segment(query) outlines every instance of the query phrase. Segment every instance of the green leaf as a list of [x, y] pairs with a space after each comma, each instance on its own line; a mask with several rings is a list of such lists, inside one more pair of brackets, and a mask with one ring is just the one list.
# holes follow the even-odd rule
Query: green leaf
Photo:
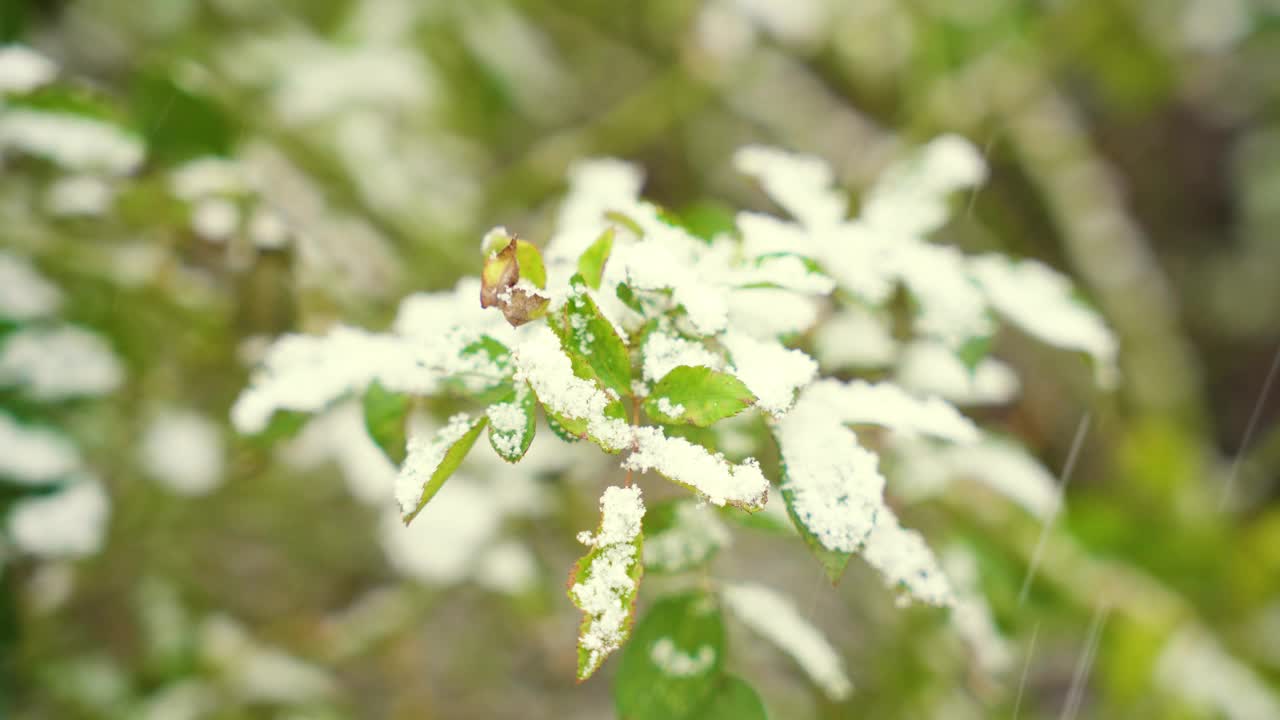
[[583, 439], [586, 433], [586, 419], [569, 419], [555, 413], [543, 405], [544, 412], [549, 427], [556, 436], [566, 442], [577, 442]]
[[644, 519], [644, 531], [646, 539], [644, 562], [647, 570], [672, 573], [685, 571], [706, 565], [729, 539], [728, 532], [714, 508], [701, 506], [690, 498], [679, 498], [661, 502], [647, 509]]
[[615, 210], [605, 211], [605, 218], [612, 222], [625, 227], [638, 237], [643, 237], [645, 234], [644, 229], [633, 219], [624, 213]]
[[148, 157], [167, 166], [210, 155], [231, 156], [238, 132], [233, 117], [211, 97], [192, 92], [189, 85], [174, 80], [168, 67], [159, 66], [139, 73], [133, 78], [131, 96], [132, 114], [146, 141]]
[[735, 415], [751, 405], [757, 399], [739, 379], [730, 374], [699, 366], [677, 366], [666, 374], [654, 387], [643, 405], [648, 416], [665, 423], [685, 423], [706, 427], [722, 419]]
[[639, 298], [631, 287], [626, 282], [619, 283], [615, 291], [615, 295], [629, 308], [638, 313], [643, 314], [643, 306]]
[[540, 289], [546, 289], [546, 272], [540, 250], [530, 242], [522, 240], [517, 240], [516, 257], [520, 278], [527, 279]]
[[691, 233], [704, 240], [710, 241], [716, 236], [722, 234], [732, 234], [736, 231], [735, 210], [731, 207], [722, 203], [704, 201], [686, 207], [678, 213], [680, 224]]
[[969, 337], [956, 351], [957, 355], [971, 375], [975, 372], [980, 363], [988, 356], [992, 342], [992, 336], [988, 335]]
[[829, 580], [834, 585], [838, 583], [846, 568], [852, 554], [830, 550], [822, 545], [818, 538], [806, 527], [793, 508], [794, 494], [787, 489], [783, 489], [782, 494], [789, 514], [795, 527], [801, 536], [805, 544], [821, 565]]
[[386, 390], [376, 380], [370, 384], [364, 395], [362, 402], [365, 427], [368, 434], [393, 464], [398, 465], [403, 461], [406, 454], [406, 419], [412, 402], [408, 396]]
[[700, 591], [660, 598], [638, 624], [631, 640], [623, 651], [614, 685], [614, 700], [619, 717], [628, 720], [701, 720], [699, 711], [713, 695], [720, 683], [725, 653], [725, 630], [722, 615], [714, 597]]
[[767, 720], [768, 714], [759, 696], [753, 688], [737, 676], [724, 675], [706, 703], [693, 715], [700, 720]]
[[501, 402], [489, 407], [486, 413], [489, 419], [489, 441], [495, 452], [507, 462], [517, 462], [526, 454], [534, 437], [536, 426], [536, 413], [537, 401], [534, 393], [527, 383], [521, 383], [516, 390]]
[[[747, 512], [737, 508], [727, 506], [718, 509], [720, 516], [744, 528], [777, 535], [794, 536], [797, 532], [795, 525], [789, 518], [781, 518], [777, 515], [769, 512]], [[771, 492], [778, 492], [777, 488], [771, 488]]]
[[[631, 363], [628, 348], [609, 321], [603, 316], [587, 291], [582, 276], [576, 275], [570, 280], [574, 291], [564, 306], [563, 322], [556, 329], [560, 337], [562, 346], [574, 365], [575, 374], [584, 379], [596, 379], [606, 388], [613, 390], [620, 397], [631, 396]], [[583, 374], [590, 368], [590, 376]]]
[[609, 227], [579, 258], [578, 271], [588, 286], [597, 291], [600, 287], [603, 271], [612, 249], [615, 231], [613, 227]]
[[[439, 450], [441, 446], [447, 445], [442, 458], [432, 471], [430, 476], [424, 484], [422, 492], [415, 509], [404, 515], [404, 523], [410, 523], [456, 470], [472, 447], [488, 422], [487, 416], [471, 419], [463, 415], [450, 420], [449, 425], [442, 429], [430, 443], [431, 448], [426, 451], [429, 455]], [[466, 430], [458, 436], [456, 422], [467, 423]], [[412, 451], [405, 462], [412, 462], [414, 458]]]
[[252, 441], [261, 446], [266, 447], [278, 441], [290, 438], [296, 435], [311, 418], [311, 414], [289, 410], [277, 410], [272, 415], [265, 429], [252, 436]]

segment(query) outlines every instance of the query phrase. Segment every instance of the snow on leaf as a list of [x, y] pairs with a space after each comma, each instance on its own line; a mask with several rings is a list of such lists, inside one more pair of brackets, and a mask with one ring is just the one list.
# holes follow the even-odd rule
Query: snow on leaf
[[37, 271], [26, 258], [0, 250], [0, 317], [18, 321], [24, 321], [51, 315], [57, 310], [62, 300], [60, 291]]
[[883, 497], [884, 477], [879, 473], [877, 456], [859, 445], [855, 434], [830, 415], [815, 385], [803, 391], [795, 407], [776, 424], [775, 429], [783, 466], [782, 492], [789, 511], [803, 534], [812, 535], [823, 549], [841, 553], [851, 553], [860, 549], [876, 524], [878, 514], [884, 510]]
[[1280, 716], [1280, 696], [1268, 686], [1267, 681], [1246, 664], [1229, 654], [1207, 629], [1192, 625], [1178, 630], [1161, 650], [1154, 673], [1156, 683], [1166, 691], [1197, 705], [1217, 712], [1229, 720], [1265, 720]]
[[405, 524], [411, 522], [457, 468], [471, 448], [488, 421], [485, 415], [475, 420], [463, 412], [451, 418], [446, 426], [430, 438], [411, 434], [408, 443], [408, 452], [396, 480], [395, 493]]
[[817, 324], [822, 304], [818, 298], [772, 287], [756, 287], [747, 289], [734, 289], [729, 293], [730, 306], [729, 313], [730, 327], [762, 340], [774, 340], [780, 337], [802, 333]]
[[728, 316], [728, 285], [707, 276], [711, 268], [720, 271], [721, 260], [708, 258], [709, 249], [706, 243], [680, 228], [667, 224], [654, 206], [642, 203], [629, 209], [628, 216], [644, 233], [640, 241], [624, 244], [616, 243], [613, 252], [614, 261], [624, 270], [627, 282], [635, 290], [670, 290], [672, 301], [684, 309], [689, 325], [698, 335], [712, 335], [725, 330]]
[[754, 265], [734, 270], [730, 276], [735, 284], [741, 287], [771, 287], [789, 290], [799, 293], [819, 295], [825, 295], [834, 291], [834, 283], [830, 278], [814, 269], [799, 256], [792, 254], [771, 254], [756, 258]]
[[976, 147], [965, 138], [955, 135], [942, 135], [888, 168], [864, 199], [860, 219], [899, 238], [918, 238], [937, 229], [945, 222], [948, 212], [945, 199], [953, 191], [978, 185], [985, 180], [987, 171], [984, 159]]
[[807, 225], [827, 225], [841, 222], [847, 210], [847, 200], [843, 194], [833, 189], [834, 179], [832, 171], [824, 161], [817, 157], [790, 153], [774, 148], [753, 145], [741, 148], [735, 152], [733, 160], [736, 168], [741, 172], [757, 179], [767, 194], [794, 217]]
[[1023, 448], [1008, 440], [989, 437], [975, 444], [940, 447], [926, 441], [906, 439], [894, 442], [894, 449], [898, 459], [893, 481], [904, 496], [919, 499], [940, 493], [955, 479], [964, 478], [983, 484], [1041, 518], [1050, 517], [1059, 503], [1056, 481], [1052, 474]]
[[681, 572], [701, 565], [710, 559], [720, 548], [729, 545], [731, 537], [716, 513], [687, 499], [678, 499], [665, 502], [649, 509], [645, 519], [645, 536], [644, 561], [647, 569], [663, 572]]
[[101, 548], [105, 533], [110, 500], [97, 478], [85, 476], [77, 479], [54, 494], [27, 498], [16, 502], [8, 514], [8, 530], [14, 544], [19, 550], [43, 557], [81, 557], [95, 553]]
[[620, 658], [613, 694], [619, 716], [635, 720], [700, 720], [703, 716], [699, 711], [716, 688], [724, 666], [725, 632], [722, 616], [715, 598], [701, 592], [685, 592], [659, 598], [639, 622]]
[[635, 429], [635, 449], [622, 463], [624, 468], [641, 472], [653, 470], [674, 481], [698, 492], [714, 505], [721, 506], [728, 504], [750, 510], [760, 510], [764, 505], [769, 485], [756, 461], [751, 457], [736, 465], [730, 463], [720, 454], [713, 455], [704, 448], [679, 437], [667, 437], [659, 427], [641, 427]]
[[663, 423], [680, 422], [706, 427], [722, 419], [735, 415], [751, 405], [755, 397], [740, 380], [732, 375], [705, 367], [676, 366], [654, 386], [644, 405], [646, 413]]
[[21, 424], [6, 414], [0, 412], [0, 477], [7, 481], [26, 485], [44, 483], [56, 480], [72, 472], [80, 466], [80, 456], [75, 446], [64, 436], [46, 428]]
[[900, 387], [890, 382], [870, 383], [859, 379], [846, 384], [828, 378], [812, 384], [811, 402], [824, 404], [831, 416], [846, 424], [866, 424], [879, 425], [905, 435], [927, 435], [959, 443], [969, 443], [978, 441], [979, 432], [976, 426], [953, 406], [937, 397], [921, 399], [911, 395]]
[[[878, 513], [875, 526], [866, 540], [861, 553], [866, 562], [880, 572], [889, 588], [905, 590], [910, 596], [924, 603], [936, 606], [947, 606], [953, 603], [954, 598], [949, 581], [941, 569], [937, 559], [917, 531], [903, 528], [887, 506]], [[899, 601], [906, 601], [905, 595]]]
[[760, 407], [772, 413], [783, 413], [792, 405], [795, 391], [810, 382], [817, 373], [817, 363], [802, 351], [789, 349], [775, 341], [759, 340], [743, 333], [729, 332], [720, 339], [732, 358], [731, 372], [738, 377], [755, 396]]
[[1070, 280], [1043, 263], [1030, 260], [1015, 261], [1000, 255], [988, 254], [970, 260], [971, 271], [984, 291], [992, 307], [1022, 330], [1046, 343], [1062, 348], [1084, 352], [1093, 357], [1098, 382], [1106, 388], [1115, 382], [1118, 345], [1115, 337], [1097, 313], [1072, 296], [1072, 286]]
[[722, 369], [724, 365], [723, 360], [701, 343], [689, 340], [667, 331], [656, 330], [648, 335], [642, 349], [644, 379], [649, 382], [655, 382], [661, 379], [677, 366], [701, 366], [716, 370]]
[[224, 479], [225, 451], [219, 425], [204, 415], [189, 409], [169, 408], [157, 413], [150, 421], [140, 443], [140, 458], [147, 473], [175, 493], [191, 496], [208, 494], [218, 487]]
[[231, 411], [233, 423], [240, 432], [254, 434], [264, 431], [272, 414], [281, 409], [307, 413], [319, 411], [343, 395], [363, 388], [376, 377], [387, 389], [427, 393], [437, 389], [439, 374], [426, 371], [415, 364], [413, 354], [408, 344], [394, 336], [374, 334], [357, 328], [338, 326], [321, 336], [289, 334], [277, 339], [269, 349], [251, 379], [250, 386], [240, 394]]
[[935, 395], [960, 405], [986, 405], [1007, 403], [1015, 397], [1021, 385], [1012, 368], [991, 356], [983, 358], [970, 370], [954, 350], [938, 342], [923, 340], [908, 344], [903, 350], [895, 370], [895, 380], [904, 387], [919, 395]]
[[914, 324], [918, 333], [939, 339], [952, 347], [959, 347], [970, 338], [990, 335], [994, 328], [982, 290], [970, 276], [966, 257], [955, 247], [916, 241], [902, 243], [896, 250], [896, 272], [917, 303], [919, 311]]
[[639, 486], [623, 488], [614, 486], [606, 489], [600, 500], [601, 522], [596, 534], [582, 533], [578, 538], [592, 549], [574, 568], [568, 593], [570, 599], [585, 615], [579, 634], [577, 678], [580, 682], [591, 676], [611, 653], [619, 648], [629, 635], [636, 593], [643, 567], [640, 561], [642, 549], [642, 521], [645, 511]]
[[120, 361], [102, 337], [90, 331], [73, 326], [42, 327], [32, 325], [5, 336], [0, 343], [0, 387], [16, 385], [33, 398], [53, 401], [82, 396], [96, 396], [113, 392], [124, 380], [124, 369]]
[[826, 695], [834, 701], [844, 700], [852, 693], [853, 687], [845, 671], [843, 660], [819, 630], [802, 617], [792, 602], [772, 589], [753, 583], [727, 584], [722, 592], [725, 604], [744, 624], [792, 657]]
[[956, 598], [950, 614], [950, 622], [969, 647], [979, 668], [989, 675], [1002, 674], [1010, 669], [1013, 659], [1011, 645], [998, 631], [990, 607], [981, 593], [978, 563], [974, 554], [964, 546], [954, 545], [944, 549], [942, 560], [947, 575], [956, 587]]
[[536, 397], [526, 382], [516, 385], [516, 391], [503, 402], [491, 405], [486, 412], [489, 419], [489, 436], [490, 444], [498, 455], [508, 462], [516, 462], [524, 456], [531, 444], [535, 433], [536, 423]]
[[528, 382], [551, 417], [573, 436], [582, 431], [604, 449], [615, 452], [631, 445], [631, 427], [617, 415], [621, 405], [590, 380], [584, 379], [575, 374], [573, 364], [562, 348], [560, 340], [552, 330], [544, 325], [538, 324], [526, 328], [513, 352], [513, 359], [517, 369], [516, 380]]
[[39, 157], [70, 171], [98, 171], [118, 175], [126, 174], [136, 169], [144, 160], [145, 147], [139, 138], [114, 125], [93, 118], [62, 112], [49, 112], [29, 109], [9, 108], [0, 117], [0, 152], [15, 150]]
[[52, 81], [57, 74], [58, 68], [56, 63], [26, 46], [14, 44], [0, 47], [0, 94], [9, 93], [27, 93]]
[[832, 371], [854, 368], [875, 368], [892, 365], [898, 351], [897, 341], [893, 337], [887, 320], [868, 310], [854, 306], [838, 310], [824, 321], [815, 331], [814, 344], [815, 354], [823, 370]]

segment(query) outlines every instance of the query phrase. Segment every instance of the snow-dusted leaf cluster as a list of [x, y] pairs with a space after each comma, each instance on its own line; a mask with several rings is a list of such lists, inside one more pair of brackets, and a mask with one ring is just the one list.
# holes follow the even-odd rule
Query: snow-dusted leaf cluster
[[[481, 240], [478, 279], [464, 278], [453, 290], [409, 296], [384, 333], [338, 325], [322, 335], [287, 335], [268, 349], [231, 416], [245, 433], [271, 432], [301, 413], [319, 413], [348, 399], [363, 398], [367, 432], [381, 449], [378, 478], [395, 475], [395, 497], [406, 523], [434, 503], [452, 502], [447, 484], [486, 427], [495, 457], [513, 463], [549, 442], [540, 425], [564, 441], [586, 441], [612, 456], [627, 485], [605, 491], [603, 529], [582, 539], [593, 548], [571, 579], [570, 597], [586, 612], [578, 676], [587, 677], [623, 641], [643, 563], [669, 572], [703, 566], [730, 540], [716, 513], [690, 504], [661, 505], [642, 556], [638, 480], [654, 472], [725, 513], [756, 512], [779, 493], [794, 524], [834, 580], [854, 554], [878, 571], [901, 599], [948, 607], [972, 621], [974, 604], [957, 593], [921, 531], [905, 526], [886, 499], [887, 490], [918, 501], [960, 476], [980, 481], [1038, 516], [1051, 514], [1057, 497], [1052, 481], [1028, 454], [977, 427], [957, 407], [1009, 402], [1020, 386], [1013, 369], [987, 354], [999, 317], [1053, 345], [1090, 354], [1103, 380], [1113, 377], [1116, 345], [1102, 321], [1077, 298], [1065, 278], [1041, 263], [989, 255], [972, 257], [928, 237], [946, 225], [951, 194], [982, 182], [987, 169], [969, 142], [948, 135], [907, 156], [866, 193], [856, 218], [830, 170], [817, 159], [766, 148], [746, 147], [734, 159], [793, 220], [755, 212], [739, 213], [734, 230], [700, 238], [639, 194], [643, 179], [636, 168], [616, 160], [590, 160], [574, 166], [555, 232], [543, 245], [496, 227]], [[449, 397], [456, 413], [438, 430], [423, 432], [416, 397]], [[828, 668], [820, 680], [836, 698], [849, 692]], [[892, 369], [872, 383], [846, 374], [861, 368]], [[907, 298], [906, 329], [889, 323], [902, 296]], [[901, 488], [887, 487], [886, 467], [902, 477]], [[178, 185], [203, 185], [191, 172]]]
[[[98, 552], [103, 542], [111, 502], [99, 478], [89, 469], [74, 441], [60, 430], [7, 411], [0, 412], [0, 485], [15, 485], [16, 500], [0, 520], [0, 528], [18, 552], [50, 558], [87, 556]], [[124, 382], [124, 366], [105, 339], [93, 331], [57, 319], [63, 300], [61, 291], [23, 256], [0, 250], [0, 391], [28, 399], [37, 407], [105, 395], [114, 391]], [[19, 81], [20, 69], [34, 79], [36, 66], [14, 69], [11, 64], [35, 62], [12, 47], [0, 55], [0, 90]]]

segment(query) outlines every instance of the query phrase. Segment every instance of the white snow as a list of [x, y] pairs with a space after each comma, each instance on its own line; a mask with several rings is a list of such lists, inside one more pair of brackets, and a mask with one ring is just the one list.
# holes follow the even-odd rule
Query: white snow
[[140, 454], [143, 465], [150, 475], [178, 494], [194, 496], [207, 494], [222, 483], [224, 472], [224, 450], [219, 427], [207, 417], [190, 410], [169, 408], [157, 413], [148, 426], [141, 441]]
[[1117, 340], [1097, 314], [1072, 296], [1072, 286], [1068, 279], [1042, 263], [1030, 260], [1014, 261], [1000, 255], [988, 254], [971, 260], [972, 273], [981, 285], [992, 307], [1025, 332], [1056, 347], [1088, 353], [1094, 360], [1096, 374], [1101, 385], [1108, 386], [1116, 381]]
[[730, 544], [731, 537], [727, 529], [712, 509], [699, 506], [692, 502], [680, 502], [675, 507], [672, 525], [660, 532], [647, 535], [644, 544], [644, 560], [646, 567], [674, 572], [693, 567], [703, 562], [720, 548]]
[[64, 436], [48, 428], [21, 424], [6, 414], [0, 412], [0, 478], [21, 484], [37, 484], [56, 480], [72, 472], [80, 466], [80, 456], [75, 446]]
[[57, 75], [58, 67], [54, 62], [28, 47], [21, 45], [0, 46], [0, 94], [11, 93], [27, 93], [52, 81]]
[[828, 378], [812, 384], [814, 401], [823, 403], [832, 417], [843, 423], [879, 425], [908, 436], [922, 434], [959, 443], [971, 443], [979, 440], [979, 432], [976, 426], [953, 406], [938, 397], [918, 398], [891, 382], [870, 383], [861, 379], [843, 383]]
[[983, 358], [971, 372], [953, 349], [939, 342], [920, 340], [904, 347], [895, 369], [895, 379], [899, 384], [918, 395], [924, 396], [935, 395], [959, 405], [985, 405], [1006, 403], [1015, 398], [1020, 388], [1020, 382], [1011, 367], [993, 357]]
[[891, 365], [897, 356], [898, 346], [889, 329], [888, 322], [866, 309], [854, 305], [838, 310], [819, 325], [814, 334], [814, 348], [816, 356], [823, 370], [832, 371], [854, 368], [875, 368]]
[[0, 316], [13, 320], [24, 321], [49, 316], [58, 310], [62, 299], [60, 291], [40, 274], [26, 258], [6, 251], [0, 251]]
[[[488, 407], [486, 411], [492, 430], [492, 437], [497, 448], [502, 455], [509, 457], [519, 454], [524, 442], [528, 418], [524, 410], [521, 397], [517, 398], [511, 402], [495, 404]], [[523, 392], [528, 392], [523, 383], [518, 386]]]
[[574, 376], [569, 358], [562, 349], [559, 338], [545, 324], [531, 324], [522, 328], [521, 338], [512, 354], [517, 369], [516, 380], [529, 382], [540, 402], [555, 412], [569, 419], [587, 419], [589, 435], [608, 449], [619, 450], [629, 446], [633, 440], [629, 424], [604, 416], [605, 408], [612, 402], [611, 398], [594, 383]]
[[8, 516], [9, 532], [17, 549], [42, 557], [81, 557], [99, 552], [103, 544], [109, 507], [109, 500], [99, 481], [94, 477], [82, 476], [52, 495], [25, 498], [15, 503]]
[[291, 704], [314, 701], [333, 692], [334, 684], [332, 677], [322, 669], [280, 649], [261, 643], [249, 635], [240, 623], [225, 615], [216, 615], [205, 619], [199, 629], [198, 643], [203, 662], [214, 669], [233, 692], [250, 702]]
[[657, 427], [640, 427], [635, 430], [635, 450], [625, 458], [622, 464], [624, 468], [644, 472], [654, 470], [674, 481], [692, 488], [707, 498], [709, 502], [718, 506], [729, 504], [752, 510], [763, 508], [769, 487], [768, 481], [763, 475], [757, 462], [751, 457], [736, 465], [731, 464], [721, 454], [713, 455], [704, 448], [681, 438], [667, 437]]
[[811, 386], [803, 391], [795, 406], [775, 427], [785, 473], [781, 489], [790, 495], [790, 505], [802, 524], [828, 549], [843, 552], [854, 552], [860, 549], [877, 522], [877, 515], [885, 511], [882, 497], [885, 481], [878, 468], [878, 456], [859, 445], [855, 434], [830, 415], [817, 390]]
[[743, 333], [729, 332], [720, 339], [732, 358], [731, 372], [739, 378], [757, 398], [757, 406], [775, 414], [783, 413], [792, 405], [795, 391], [810, 382], [817, 373], [817, 363], [802, 351], [789, 349], [775, 341], [759, 340]]
[[309, 421], [299, 434], [283, 447], [281, 454], [287, 463], [300, 470], [307, 470], [331, 458], [336, 462], [342, 473], [351, 496], [367, 504], [381, 506], [392, 500], [398, 469], [367, 434], [361, 404], [354, 399], [342, 402]]
[[938, 606], [946, 606], [953, 603], [954, 597], [949, 581], [940, 567], [937, 559], [917, 531], [903, 528], [886, 506], [877, 516], [876, 523], [862, 549], [862, 555], [867, 562], [881, 573], [888, 587], [905, 589], [911, 597], [928, 604]]
[[240, 223], [240, 210], [231, 200], [220, 197], [209, 197], [198, 200], [192, 209], [191, 220], [192, 229], [202, 238], [211, 242], [224, 242], [234, 234]]
[[918, 533], [902, 528], [883, 499], [884, 479], [878, 468], [878, 457], [858, 444], [857, 436], [840, 423], [851, 421], [849, 389], [873, 405], [885, 394], [890, 401], [865, 412], [901, 429], [914, 430], [925, 426], [933, 430], [953, 431], [967, 426], [937, 421], [950, 416], [921, 411], [900, 399], [895, 388], [887, 393], [867, 384], [845, 386], [830, 380], [815, 383], [804, 389], [794, 408], [775, 427], [786, 475], [781, 488], [791, 496], [791, 507], [801, 522], [825, 548], [841, 552], [861, 552], [865, 560], [883, 574], [890, 587], [903, 586], [918, 599], [933, 604], [950, 603], [950, 591], [935, 559]]
[[1163, 648], [1156, 664], [1155, 681], [1165, 691], [1231, 720], [1270, 720], [1280, 716], [1280, 698], [1255, 671], [1226, 652], [1207, 630], [1197, 627], [1184, 627], [1176, 632]]
[[1055, 478], [1026, 450], [1007, 440], [989, 437], [975, 444], [948, 446], [940, 446], [921, 440], [898, 440], [893, 446], [899, 459], [894, 481], [904, 496], [919, 499], [940, 493], [956, 478], [966, 478], [983, 484], [1021, 506], [1033, 515], [1043, 518], [1051, 516], [1057, 507], [1059, 499]]
[[391, 566], [406, 576], [428, 584], [444, 586], [462, 582], [476, 573], [478, 559], [497, 536], [503, 514], [493, 500], [489, 491], [463, 474], [455, 474], [409, 526], [404, 526], [400, 512], [392, 508], [387, 509], [380, 521], [379, 536], [384, 551]]
[[570, 588], [570, 595], [588, 619], [579, 639], [579, 646], [589, 653], [579, 677], [584, 677], [594, 671], [607, 655], [621, 646], [630, 609], [626, 600], [636, 592], [636, 583], [629, 575], [632, 566], [639, 561], [637, 543], [645, 510], [638, 485], [625, 488], [613, 486], [606, 489], [600, 500], [602, 515], [600, 530], [597, 534], [583, 533], [578, 538], [594, 550], [585, 578]]
[[836, 224], [843, 220], [848, 206], [847, 197], [832, 189], [834, 177], [828, 165], [818, 157], [790, 153], [770, 147], [751, 145], [739, 149], [734, 155], [734, 165], [741, 172], [757, 179], [767, 194], [792, 215], [806, 225], [815, 226]]
[[122, 175], [133, 171], [142, 163], [145, 151], [142, 143], [137, 137], [105, 122], [81, 116], [59, 113], [10, 108], [0, 115], [0, 151], [18, 151], [41, 157], [69, 171], [100, 171], [112, 174]]
[[1013, 664], [1013, 652], [1008, 640], [1001, 635], [996, 625], [990, 608], [982, 594], [979, 579], [977, 559], [970, 551], [960, 545], [952, 545], [944, 551], [942, 561], [947, 575], [956, 589], [955, 601], [951, 609], [950, 620], [957, 632], [968, 645], [979, 668], [990, 676], [1007, 672]]
[[479, 557], [475, 571], [476, 581], [485, 588], [508, 595], [515, 595], [527, 591], [536, 584], [538, 569], [534, 556], [526, 545], [514, 540], [505, 540], [490, 547]]
[[502, 379], [503, 371], [484, 354], [462, 355], [461, 351], [476, 335], [459, 331], [451, 324], [429, 341], [416, 335], [408, 336], [373, 333], [357, 328], [337, 326], [324, 335], [287, 334], [278, 338], [268, 350], [246, 389], [232, 406], [232, 422], [240, 432], [253, 434], [264, 430], [276, 410], [317, 412], [347, 393], [361, 391], [374, 379], [391, 391], [426, 395], [437, 390], [444, 379], [454, 375], [482, 386]]
[[5, 337], [0, 348], [0, 385], [20, 385], [30, 396], [44, 400], [57, 400], [79, 396], [96, 396], [113, 392], [124, 381], [124, 370], [120, 362], [100, 335], [77, 327], [64, 325], [53, 327], [26, 327]]
[[721, 370], [724, 364], [722, 359], [701, 343], [689, 340], [661, 330], [654, 330], [647, 338], [642, 348], [643, 362], [643, 374], [646, 381], [657, 382], [677, 366], [706, 367], [715, 370]]
[[817, 323], [821, 304], [817, 298], [777, 288], [732, 289], [729, 294], [729, 327], [762, 340], [771, 340], [782, 336], [803, 333]]
[[74, 175], [56, 179], [48, 188], [46, 198], [46, 206], [52, 215], [66, 217], [93, 217], [102, 215], [109, 209], [114, 197], [114, 191], [108, 183], [99, 177], [88, 175]]
[[239, 195], [248, 192], [252, 186], [243, 167], [237, 161], [213, 156], [208, 156], [189, 161], [171, 172], [169, 179], [170, 189], [181, 199], [192, 202], [211, 196]]
[[680, 649], [671, 637], [664, 637], [657, 640], [650, 649], [650, 660], [666, 675], [679, 678], [687, 678], [702, 675], [714, 666], [716, 658], [715, 649], [709, 645], [699, 646], [695, 652], [686, 652]]
[[844, 700], [853, 692], [853, 686], [845, 672], [843, 660], [823, 635], [798, 612], [793, 603], [772, 589], [754, 583], [726, 584], [723, 590], [724, 603], [744, 624], [791, 656], [827, 696], [836, 701]]

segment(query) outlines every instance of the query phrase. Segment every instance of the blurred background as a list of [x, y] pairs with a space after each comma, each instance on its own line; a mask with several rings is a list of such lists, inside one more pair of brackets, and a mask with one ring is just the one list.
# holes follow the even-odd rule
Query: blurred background
[[[1274, 718], [1280, 702], [1280, 389], [1272, 385], [1280, 350], [1280, 3], [1275, 0], [655, 0], [638, 4], [574, 0], [0, 0], [0, 224], [0, 514], [9, 514], [0, 580], [0, 717], [33, 718], [609, 718], [609, 667], [582, 687], [572, 682], [577, 613], [563, 595], [576, 532], [592, 526], [601, 473], [614, 472], [577, 446], [551, 446], [515, 469], [520, 493], [495, 498], [482, 458], [406, 534], [387, 518], [389, 466], [366, 439], [355, 407], [337, 407], [285, 442], [242, 438], [230, 430], [228, 411], [268, 340], [285, 331], [319, 331], [339, 321], [382, 330], [408, 292], [446, 289], [479, 269], [478, 238], [496, 224], [545, 243], [570, 164], [585, 157], [620, 156], [645, 170], [645, 194], [699, 229], [728, 228], [736, 208], [772, 209], [729, 162], [736, 147], [758, 142], [824, 157], [854, 198], [901, 152], [946, 131], [967, 136], [986, 153], [992, 177], [959, 207], [940, 238], [966, 249], [1037, 258], [1072, 276], [1120, 337], [1122, 381], [1115, 392], [1098, 391], [1085, 364], [1007, 331], [994, 350], [1021, 374], [1022, 397], [974, 417], [1019, 437], [1055, 476], [1080, 440], [1063, 512], [1047, 535], [1035, 580], [1020, 598], [1041, 525], [961, 488], [912, 510], [934, 547], [961, 547], [1011, 656], [997, 669], [977, 664], [937, 611], [899, 607], [861, 565], [833, 589], [800, 543], [735, 529], [735, 546], [716, 560], [716, 574], [784, 587], [841, 651], [857, 690], [844, 704], [827, 701], [786, 658], [736, 629], [731, 664], [759, 689], [774, 718]], [[75, 503], [38, 505], [56, 492], [77, 492]], [[15, 425], [45, 428], [39, 449]], [[54, 474], [73, 478], [51, 490], [41, 482]]]

